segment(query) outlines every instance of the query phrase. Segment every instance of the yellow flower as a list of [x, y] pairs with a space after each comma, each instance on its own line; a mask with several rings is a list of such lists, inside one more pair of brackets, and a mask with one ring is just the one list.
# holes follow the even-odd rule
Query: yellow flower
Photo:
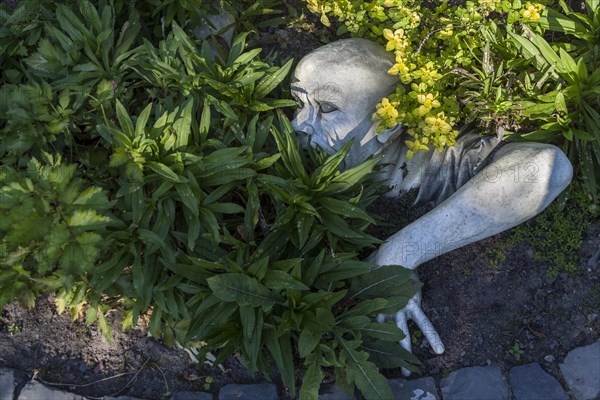
[[376, 105], [376, 115], [387, 123], [388, 120], [395, 120], [398, 116], [398, 111], [395, 107], [399, 104], [396, 102], [392, 102], [387, 98], [383, 98], [381, 103]]
[[523, 10], [522, 10], [521, 14], [524, 20], [534, 22], [538, 21], [541, 17], [541, 13], [543, 9], [543, 5], [538, 3], [533, 4], [531, 3], [526, 3], [525, 9]]
[[390, 29], [384, 29], [383, 34], [384, 38], [388, 40], [386, 47], [387, 51], [397, 50], [403, 51], [408, 47], [409, 43], [408, 39], [405, 37], [405, 33], [404, 29], [398, 29], [392, 32]]
[[440, 102], [433, 97], [435, 96], [431, 93], [427, 93], [429, 94], [418, 94], [417, 97], [417, 101], [421, 104], [431, 109], [432, 108], [437, 108], [441, 106]]
[[410, 70], [408, 66], [402, 62], [394, 64], [394, 65], [388, 72], [389, 74], [396, 75], [403, 75], [407, 74], [411, 71]]

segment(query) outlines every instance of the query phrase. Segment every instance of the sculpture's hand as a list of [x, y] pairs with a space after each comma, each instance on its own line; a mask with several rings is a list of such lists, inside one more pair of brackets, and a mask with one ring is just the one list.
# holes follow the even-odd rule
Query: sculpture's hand
[[[406, 307], [398, 312], [394, 315], [388, 315], [380, 314], [377, 321], [382, 322], [388, 319], [394, 319], [397, 326], [404, 332], [405, 337], [400, 343], [403, 348], [410, 352], [411, 350], [411, 338], [408, 326], [408, 320], [413, 320], [422, 332], [433, 350], [437, 354], [442, 354], [445, 349], [440, 337], [430, 321], [421, 308], [421, 290], [410, 299]], [[410, 376], [410, 371], [402, 367], [403, 376]]]

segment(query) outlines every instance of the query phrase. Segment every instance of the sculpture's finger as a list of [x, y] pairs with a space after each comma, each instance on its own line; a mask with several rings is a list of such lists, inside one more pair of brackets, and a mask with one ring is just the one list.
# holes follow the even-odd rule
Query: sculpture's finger
[[411, 310], [412, 318], [423, 333], [425, 337], [436, 354], [441, 354], [446, 350], [439, 335], [431, 322], [425, 314], [420, 307], [416, 307]]
[[[401, 312], [396, 313], [396, 324], [399, 329], [401, 329], [405, 336], [400, 342], [400, 345], [405, 349], [410, 352], [412, 351], [410, 333], [408, 327], [407, 319], [406, 315], [404, 311], [399, 311]], [[405, 377], [411, 376], [411, 372], [405, 368], [402, 368], [402, 372]]]

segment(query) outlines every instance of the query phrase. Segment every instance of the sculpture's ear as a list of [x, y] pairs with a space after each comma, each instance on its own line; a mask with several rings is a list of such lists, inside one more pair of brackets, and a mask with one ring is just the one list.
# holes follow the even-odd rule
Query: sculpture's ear
[[387, 129], [383, 132], [382, 133], [377, 135], [377, 139], [379, 143], [383, 144], [394, 139], [400, 135], [401, 134], [403, 125], [400, 123], [398, 123], [392, 127]]

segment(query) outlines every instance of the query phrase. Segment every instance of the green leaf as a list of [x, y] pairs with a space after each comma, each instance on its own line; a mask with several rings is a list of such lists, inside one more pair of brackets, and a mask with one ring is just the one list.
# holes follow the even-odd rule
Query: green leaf
[[589, 35], [589, 30], [581, 24], [574, 20], [549, 7], [544, 10], [545, 12], [538, 22], [542, 28], [574, 35], [580, 38], [584, 35]]
[[319, 389], [323, 380], [324, 376], [321, 366], [321, 358], [320, 353], [311, 364], [309, 364], [303, 376], [301, 390], [300, 388], [299, 398], [305, 400], [318, 400], [319, 396]]
[[225, 273], [207, 279], [208, 286], [213, 290], [213, 294], [223, 301], [228, 302], [235, 302], [241, 305], [261, 306], [265, 309], [269, 309], [275, 304], [282, 300], [255, 279], [243, 274], [235, 273]]
[[132, 121], [130, 117], [121, 102], [117, 98], [116, 103], [116, 109], [117, 117], [119, 121], [121, 127], [128, 138], [133, 139], [135, 135], [134, 134], [134, 130]]
[[373, 361], [379, 368], [405, 368], [413, 372], [418, 373], [419, 371], [418, 366], [422, 365], [418, 358], [405, 349], [398, 343], [394, 343], [382, 341], [375, 341], [371, 342], [364, 342], [361, 348], [369, 353], [369, 359]]
[[357, 166], [349, 169], [338, 175], [333, 178], [328, 186], [321, 193], [325, 195], [342, 192], [349, 189], [367, 176], [379, 162], [381, 158], [378, 157], [368, 160]]
[[144, 135], [144, 128], [145, 128], [152, 109], [152, 103], [149, 103], [140, 114], [136, 122], [135, 129], [135, 137], [143, 137]]
[[401, 340], [405, 337], [404, 333], [394, 324], [389, 323], [385, 323], [371, 322], [367, 327], [361, 328], [361, 332], [362, 332], [368, 336], [377, 339], [390, 342], [397, 342]]
[[210, 106], [207, 99], [205, 99], [203, 104], [199, 127], [199, 131], [200, 139], [199, 143], [202, 144], [206, 141], [210, 127], [211, 113]]
[[159, 307], [155, 307], [152, 312], [152, 314], [148, 328], [148, 332], [155, 338], [161, 338], [162, 316], [162, 311]]
[[309, 290], [311, 289], [307, 286], [291, 277], [288, 273], [282, 271], [272, 270], [268, 270], [262, 282], [267, 288], [277, 290], [281, 289], [286, 290], [292, 289], [303, 290]]
[[351, 298], [356, 298], [363, 299], [385, 297], [399, 295], [400, 290], [407, 291], [413, 295], [417, 293], [416, 285], [413, 287], [412, 278], [413, 271], [402, 267], [390, 265], [381, 267], [366, 274], [364, 274], [353, 280], [350, 293]]
[[193, 192], [187, 184], [176, 184], [175, 187], [181, 201], [185, 206], [195, 217], [199, 217], [199, 208], [198, 201], [196, 197]]
[[[232, 67], [235, 69], [240, 66], [248, 63], [258, 56], [262, 50], [263, 49], [257, 48], [259, 49], [254, 49], [247, 52], [243, 54], [236, 58], [232, 64]], [[250, 74], [244, 76], [252, 75], [257, 76], [259, 77], [257, 78], [263, 77], [261, 76], [265, 74], [262, 72], [257, 72]]]
[[151, 161], [146, 164], [148, 167], [160, 176], [169, 181], [175, 183], [187, 183], [188, 181], [186, 178], [179, 176], [172, 170], [167, 166], [161, 163]]
[[269, 74], [258, 83], [254, 91], [253, 96], [254, 100], [259, 100], [263, 98], [279, 85], [287, 75], [293, 63], [293, 59], [289, 59], [282, 67], [278, 69], [274, 72]]
[[311, 287], [320, 271], [321, 267], [323, 263], [325, 252], [324, 248], [313, 260], [306, 269], [303, 269], [302, 281]]
[[[243, 32], [235, 37], [231, 46], [226, 65], [227, 68], [232, 68], [237, 60], [241, 55], [245, 47], [246, 39], [250, 32]], [[259, 50], [260, 53], [260, 49]]]
[[111, 329], [110, 325], [103, 312], [99, 309], [99, 312], [97, 313], [98, 317], [98, 328], [102, 335], [106, 338], [109, 343], [112, 343], [112, 336]]
[[393, 397], [391, 389], [385, 377], [379, 373], [374, 363], [367, 361], [368, 357], [368, 352], [354, 350], [346, 340], [340, 338], [340, 343], [347, 357], [347, 375], [348, 381], [353, 382], [367, 400], [392, 399]]
[[301, 332], [298, 339], [298, 351], [301, 358], [305, 358], [310, 355], [320, 342], [322, 336], [321, 332], [308, 328], [304, 328]]
[[191, 131], [192, 113], [193, 108], [194, 104], [193, 98], [189, 98], [183, 105], [181, 110], [178, 115], [178, 117], [173, 124], [173, 128], [177, 137], [175, 144], [175, 149], [180, 149], [184, 148], [188, 145], [189, 137]]
[[[251, 340], [256, 328], [256, 315], [255, 308], [250, 305], [241, 305], [239, 309], [240, 319], [242, 326], [243, 335], [246, 340]], [[260, 326], [259, 329], [263, 329]]]
[[227, 184], [231, 182], [240, 181], [245, 180], [252, 177], [256, 175], [256, 171], [254, 169], [246, 168], [238, 168], [236, 169], [229, 169], [223, 170], [206, 177], [200, 178], [200, 183], [207, 186], [219, 186]]
[[346, 201], [338, 200], [334, 198], [330, 197], [323, 197], [319, 199], [320, 204], [325, 208], [330, 211], [348, 218], [354, 218], [363, 220], [374, 224], [375, 220], [371, 217], [361, 208], [357, 207]]
[[152, 231], [146, 229], [140, 228], [138, 230], [138, 235], [140, 239], [144, 242], [146, 242], [152, 244], [156, 246], [161, 247], [165, 246], [165, 244], [162, 238]]
[[272, 331], [270, 330], [265, 332], [265, 343], [274, 360], [277, 367], [281, 374], [282, 381], [288, 388], [293, 397], [295, 394], [295, 373], [291, 341], [289, 334], [276, 338]]

